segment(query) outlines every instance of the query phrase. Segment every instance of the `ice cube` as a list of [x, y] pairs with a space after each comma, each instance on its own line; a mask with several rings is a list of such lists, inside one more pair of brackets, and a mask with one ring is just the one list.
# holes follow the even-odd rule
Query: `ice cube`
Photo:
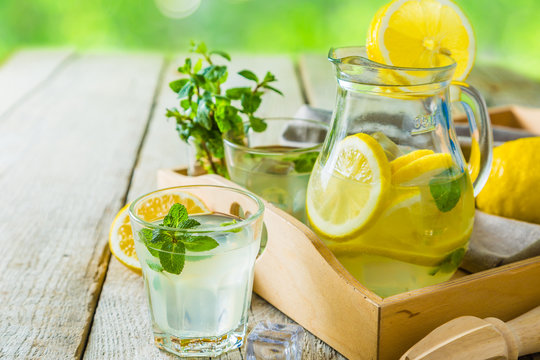
[[391, 161], [400, 156], [404, 154], [396, 143], [395, 143], [387, 136], [381, 132], [375, 132], [371, 134], [374, 139], [378, 141], [381, 146], [382, 146], [389, 161]]
[[302, 357], [302, 348], [304, 331], [302, 327], [294, 324], [278, 324], [267, 321], [262, 321], [255, 326], [247, 337], [247, 360], [300, 360]]

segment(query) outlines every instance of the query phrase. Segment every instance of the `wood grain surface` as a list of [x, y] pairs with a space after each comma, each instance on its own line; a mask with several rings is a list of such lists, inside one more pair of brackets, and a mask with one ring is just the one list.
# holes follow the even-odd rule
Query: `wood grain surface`
[[[16, 105], [0, 117], [0, 140], [3, 150], [0, 154], [0, 197], [4, 205], [0, 210], [0, 240], [4, 261], [0, 262], [1, 283], [0, 300], [0, 359], [66, 359], [81, 358], [109, 259], [107, 236], [110, 220], [124, 199], [134, 160], [147, 119], [162, 61], [160, 57], [134, 54], [87, 54], [78, 56], [56, 69], [51, 76], [43, 75], [39, 86], [30, 97], [10, 99]], [[27, 55], [18, 55], [32, 66]], [[38, 56], [33, 63], [41, 61]]]
[[20, 102], [24, 102], [34, 92], [38, 93], [42, 90], [37, 87], [43, 84], [48, 78], [54, 75], [56, 70], [61, 69], [63, 64], [74, 54], [72, 50], [68, 49], [58, 49], [56, 50], [44, 48], [45, 49], [31, 49], [17, 53], [8, 59], [0, 68], [0, 116], [11, 108], [15, 108]]

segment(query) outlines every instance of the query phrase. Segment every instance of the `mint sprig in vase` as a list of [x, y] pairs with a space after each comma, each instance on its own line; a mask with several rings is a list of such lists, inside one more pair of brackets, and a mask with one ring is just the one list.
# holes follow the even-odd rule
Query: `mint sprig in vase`
[[199, 168], [208, 173], [228, 177], [224, 154], [223, 142], [222, 138], [224, 133], [231, 132], [240, 142], [244, 138], [246, 129], [243, 124], [245, 120], [254, 131], [261, 132], [266, 129], [266, 122], [255, 114], [261, 105], [262, 97], [267, 91], [272, 91], [283, 95], [279, 90], [270, 85], [277, 80], [273, 74], [268, 71], [262, 80], [253, 72], [249, 70], [243, 70], [237, 73], [252, 82], [252, 86], [230, 88], [224, 91], [224, 85], [227, 80], [229, 73], [226, 65], [219, 65], [214, 62], [215, 56], [230, 62], [230, 56], [222, 51], [209, 51], [204, 43], [192, 43], [191, 52], [200, 55], [195, 62], [190, 58], [186, 58], [183, 66], [178, 68], [178, 72], [184, 75], [180, 78], [169, 83], [171, 90], [178, 94], [179, 106], [167, 109], [166, 117], [175, 119], [177, 132], [182, 140], [190, 145], [190, 163], [188, 167], [188, 175], [196, 175]]

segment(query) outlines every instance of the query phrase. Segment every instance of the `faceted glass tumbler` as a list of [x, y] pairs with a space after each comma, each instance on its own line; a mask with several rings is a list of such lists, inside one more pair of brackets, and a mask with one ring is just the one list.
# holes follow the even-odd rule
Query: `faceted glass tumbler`
[[[159, 190], [140, 197], [131, 204], [129, 211], [135, 242], [135, 249], [141, 265], [153, 329], [155, 344], [160, 348], [183, 357], [216, 356], [242, 345], [244, 340], [251, 298], [255, 262], [260, 246], [264, 206], [261, 200], [249, 192], [220, 186], [184, 186]], [[192, 197], [186, 203], [200, 202], [203, 213], [189, 215], [201, 224], [189, 229], [169, 228], [161, 225], [173, 203], [185, 201], [186, 197]], [[179, 269], [170, 266], [171, 258], [178, 262], [178, 253], [163, 245], [157, 246], [147, 238], [154, 239], [154, 234], [165, 234], [171, 237], [176, 245], [179, 241], [186, 244], [181, 252]], [[216, 241], [218, 245], [211, 249], [196, 249], [188, 242], [204, 239]]]
[[261, 321], [252, 330], [248, 336], [247, 347], [247, 360], [301, 360], [302, 356], [302, 348], [304, 331], [302, 327], [294, 324], [277, 324], [266, 321]]

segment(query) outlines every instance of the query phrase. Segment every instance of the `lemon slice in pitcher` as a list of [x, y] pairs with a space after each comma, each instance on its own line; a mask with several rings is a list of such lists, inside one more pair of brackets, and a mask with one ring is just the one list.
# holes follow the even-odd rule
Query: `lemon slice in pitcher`
[[401, 67], [428, 68], [443, 66], [446, 59], [439, 55], [449, 55], [457, 64], [453, 80], [465, 80], [473, 65], [475, 56], [475, 38], [470, 22], [459, 7], [450, 0], [395, 0], [378, 10], [369, 27], [366, 48], [370, 59], [378, 62]]
[[450, 169], [453, 165], [451, 154], [445, 153], [433, 153], [422, 156], [398, 169], [392, 175], [392, 183], [396, 185], [425, 184], [429, 182], [434, 176], [438, 175], [444, 171]]
[[322, 169], [316, 168], [307, 192], [306, 201], [306, 208], [309, 221], [316, 231], [324, 236], [338, 241], [353, 235], [364, 229], [374, 222], [383, 207], [390, 185], [390, 166], [382, 147], [377, 141], [367, 134], [360, 133], [345, 138], [338, 144], [335, 157], [328, 160], [327, 167], [333, 169], [332, 173], [324, 174]]

